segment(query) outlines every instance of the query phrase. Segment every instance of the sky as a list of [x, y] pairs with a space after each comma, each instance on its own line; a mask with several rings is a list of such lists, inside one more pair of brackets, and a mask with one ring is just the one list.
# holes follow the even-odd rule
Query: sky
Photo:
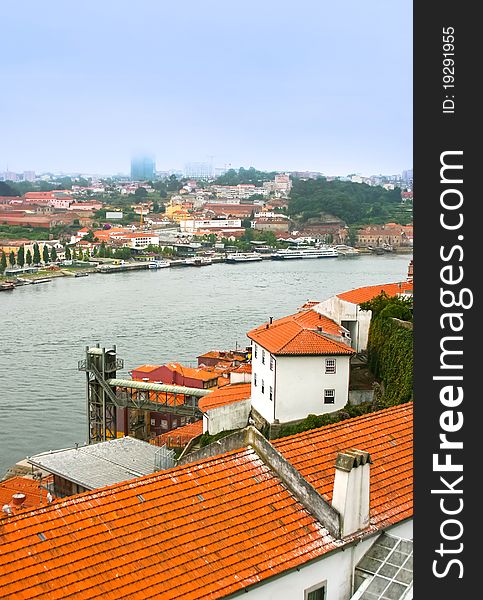
[[129, 172], [131, 156], [140, 151], [155, 154], [157, 170], [182, 169], [187, 162], [211, 162], [217, 167], [254, 167], [264, 170], [315, 170], [327, 175], [362, 174], [395, 174], [412, 167], [412, 2], [408, 0], [291, 0], [85, 0], [81, 3], [58, 0], [18, 0], [0, 5], [0, 170], [113, 174]]

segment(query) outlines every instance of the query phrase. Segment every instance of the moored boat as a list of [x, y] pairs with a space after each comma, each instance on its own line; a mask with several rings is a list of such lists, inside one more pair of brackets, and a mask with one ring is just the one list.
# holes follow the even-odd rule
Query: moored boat
[[293, 248], [288, 248], [277, 251], [272, 257], [273, 260], [305, 259], [331, 258], [338, 256], [337, 251], [332, 247], [325, 246], [318, 248], [313, 247]]
[[149, 263], [148, 268], [150, 269], [154, 269], [165, 268], [170, 266], [170, 262], [166, 260], [151, 260]]
[[250, 262], [257, 261], [261, 261], [262, 257], [259, 253], [255, 252], [248, 252], [244, 253], [240, 252], [234, 252], [236, 253], [228, 254], [225, 259], [225, 262], [230, 263]]

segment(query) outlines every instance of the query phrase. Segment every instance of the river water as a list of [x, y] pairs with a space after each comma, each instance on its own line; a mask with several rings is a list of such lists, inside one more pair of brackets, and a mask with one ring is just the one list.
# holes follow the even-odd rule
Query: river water
[[77, 362], [84, 357], [86, 345], [98, 343], [107, 348], [116, 343], [118, 356], [124, 359], [124, 370], [118, 372], [118, 377], [129, 377], [127, 371], [145, 363], [157, 364], [175, 360], [195, 367], [197, 355], [213, 349], [227, 350], [247, 346], [246, 332], [271, 317], [277, 318], [292, 313], [307, 300], [322, 300], [340, 292], [366, 285], [392, 282], [405, 279], [410, 255], [367, 256], [354, 259], [331, 259], [257, 262], [230, 265], [216, 264], [199, 268], [173, 268], [113, 274], [97, 274], [81, 278], [66, 277], [54, 279], [48, 283], [20, 287], [0, 294], [0, 480], [8, 467], [29, 455], [48, 450], [62, 448], [84, 443], [86, 436], [85, 373], [77, 371]]

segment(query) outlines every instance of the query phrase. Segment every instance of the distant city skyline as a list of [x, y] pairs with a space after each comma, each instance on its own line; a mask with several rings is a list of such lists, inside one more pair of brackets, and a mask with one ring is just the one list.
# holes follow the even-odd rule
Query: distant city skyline
[[156, 156], [156, 170], [183, 170], [186, 163], [212, 163], [214, 167], [245, 165], [268, 171], [318, 171], [329, 175], [353, 173], [399, 173], [412, 166], [412, 3], [404, 0], [332, 3], [327, 0], [301, 0], [297, 3], [247, 0], [239, 2], [181, 0], [175, 3], [138, 0], [135, 11], [128, 0], [120, 0], [114, 5], [86, 0], [81, 11], [74, 12], [72, 6], [59, 0], [41, 4], [33, 0], [2, 6], [3, 28], [0, 43], [0, 77], [9, 92], [0, 96], [0, 171], [53, 171], [110, 174], [130, 172], [130, 160], [136, 148], [146, 148]]

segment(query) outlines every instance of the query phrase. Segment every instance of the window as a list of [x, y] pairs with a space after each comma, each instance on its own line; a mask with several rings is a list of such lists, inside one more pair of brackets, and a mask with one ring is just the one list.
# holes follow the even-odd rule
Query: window
[[326, 596], [326, 584], [324, 583], [323, 585], [319, 584], [316, 586], [305, 590], [304, 596], [304, 600], [325, 600]]
[[273, 371], [274, 367], [274, 361], [273, 356], [270, 356], [270, 370]]
[[151, 421], [151, 426], [155, 426], [156, 424], [156, 420], [152, 418]]
[[265, 364], [265, 350], [262, 350], [262, 364]]
[[328, 374], [335, 374], [336, 372], [336, 360], [334, 359], [326, 359], [325, 362], [325, 373]]
[[269, 398], [271, 402], [273, 399], [273, 389], [271, 385], [269, 388]]
[[327, 389], [325, 390], [324, 391], [324, 404], [334, 404], [335, 402], [335, 390], [333, 389]]
[[257, 384], [257, 375], [258, 374], [254, 373], [254, 385], [256, 388]]
[[254, 357], [257, 358], [257, 346], [258, 345], [254, 344]]
[[261, 383], [261, 391], [263, 395], [264, 392], [264, 381], [262, 378]]

